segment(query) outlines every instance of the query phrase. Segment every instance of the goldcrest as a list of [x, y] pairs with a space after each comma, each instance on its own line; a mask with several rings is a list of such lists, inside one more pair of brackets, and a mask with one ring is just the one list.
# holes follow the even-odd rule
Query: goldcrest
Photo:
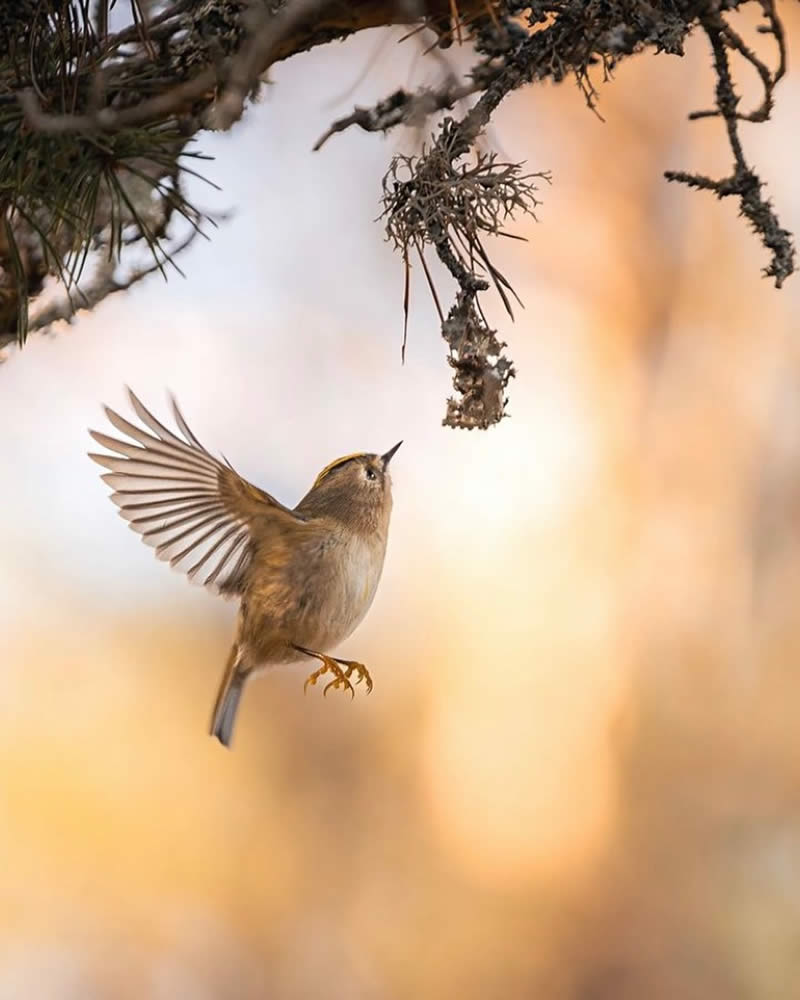
[[327, 673], [333, 678], [324, 686], [354, 693], [351, 677], [372, 690], [372, 680], [364, 664], [328, 655], [361, 623], [374, 599], [384, 562], [392, 503], [389, 463], [402, 441], [384, 454], [358, 453], [334, 460], [321, 471], [303, 500], [292, 510], [238, 475], [228, 462], [216, 459], [198, 442], [172, 398], [172, 410], [182, 438], [160, 423], [129, 389], [130, 402], [144, 429], [105, 407], [110, 424], [132, 441], [124, 441], [96, 431], [89, 431], [96, 442], [113, 454], [89, 454], [109, 471], [102, 476], [121, 515], [160, 558], [223, 597], [239, 599], [236, 633], [212, 716], [211, 732], [223, 745], [230, 746], [238, 706], [247, 679], [269, 666], [313, 658], [322, 664], [305, 681], [305, 689]]

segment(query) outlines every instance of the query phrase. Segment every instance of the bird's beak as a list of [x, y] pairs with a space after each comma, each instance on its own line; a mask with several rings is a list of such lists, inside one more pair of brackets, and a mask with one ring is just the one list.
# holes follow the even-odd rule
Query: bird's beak
[[394, 455], [400, 447], [403, 442], [401, 441], [384, 454], [381, 457], [384, 468], [387, 466]]

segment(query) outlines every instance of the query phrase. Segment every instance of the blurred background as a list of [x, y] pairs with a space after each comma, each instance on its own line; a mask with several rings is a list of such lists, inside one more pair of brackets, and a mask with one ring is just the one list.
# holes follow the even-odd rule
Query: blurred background
[[[444, 68], [398, 30], [365, 34], [276, 66], [263, 100], [230, 135], [201, 137], [219, 193], [198, 187], [195, 197], [233, 217], [180, 260], [187, 279], [154, 277], [49, 337], [35, 336], [0, 368], [4, 534], [0, 584], [0, 998], [265, 998], [273, 1000], [537, 997], [559, 1000], [790, 998], [800, 995], [800, 422], [799, 278], [779, 292], [759, 274], [768, 257], [730, 204], [665, 183], [664, 168], [725, 174], [730, 162], [720, 123], [685, 120], [712, 101], [710, 54], [698, 36], [682, 60], [648, 55], [625, 62], [600, 92], [601, 123], [573, 84], [536, 87], [510, 97], [486, 139], [505, 156], [554, 173], [537, 216], [513, 227], [530, 242], [497, 241], [497, 261], [527, 305], [511, 326], [497, 301], [486, 300], [517, 364], [508, 421], [485, 433], [441, 429], [450, 376], [424, 276], [414, 270], [407, 361], [401, 365], [403, 271], [376, 222], [381, 177], [394, 150], [412, 151], [422, 136], [409, 130], [382, 139], [352, 130], [309, 152], [332, 119], [384, 96], [399, 83], [434, 83]], [[394, 463], [395, 509], [384, 578], [371, 613], [341, 652], [368, 664], [376, 685], [371, 697], [303, 696], [304, 667], [281, 667], [249, 686], [231, 753], [207, 737], [208, 717], [231, 638], [235, 610], [166, 570], [119, 520], [87, 452], [87, 426], [102, 427], [101, 401], [126, 411], [125, 382], [163, 417], [166, 387], [175, 392], [196, 435], [246, 476], [293, 505], [332, 456], [405, 442]], [[786, 228], [800, 233], [796, 154], [800, 75], [788, 73], [770, 124], [741, 129]], [[800, 8], [782, 5], [790, 43], [800, 36]], [[744, 100], [757, 103], [757, 80], [739, 67]]]

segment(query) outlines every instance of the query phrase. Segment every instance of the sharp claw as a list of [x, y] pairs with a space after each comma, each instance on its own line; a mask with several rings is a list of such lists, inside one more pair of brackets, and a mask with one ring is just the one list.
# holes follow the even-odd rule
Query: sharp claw
[[327, 684], [324, 690], [324, 694], [327, 694], [328, 689], [333, 688], [335, 691], [342, 684], [346, 689], [350, 689], [352, 695], [352, 686], [343, 678], [337, 677], [332, 681]]
[[304, 695], [309, 685], [314, 686], [320, 676], [327, 672], [334, 673], [334, 679], [325, 685], [323, 689], [323, 696], [327, 696], [329, 688], [337, 690], [340, 686], [351, 694], [351, 701], [355, 696], [355, 689], [349, 678], [356, 673], [356, 685], [365, 680], [367, 693], [372, 691], [373, 683], [365, 665], [351, 661], [334, 661], [348, 667], [344, 672], [326, 657], [323, 661], [324, 666], [310, 675], [304, 683]]

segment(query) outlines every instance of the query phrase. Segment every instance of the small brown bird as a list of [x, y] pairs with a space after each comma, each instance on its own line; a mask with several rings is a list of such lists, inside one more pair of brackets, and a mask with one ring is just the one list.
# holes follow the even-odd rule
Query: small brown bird
[[402, 441], [382, 455], [357, 452], [326, 465], [302, 501], [292, 510], [238, 475], [226, 460], [219, 461], [206, 451], [188, 427], [173, 398], [173, 413], [183, 439], [161, 424], [129, 389], [130, 403], [147, 431], [105, 407], [109, 422], [136, 444], [90, 430], [92, 438], [115, 455], [89, 453], [91, 458], [110, 471], [101, 477], [112, 489], [111, 497], [122, 515], [156, 554], [214, 592], [240, 601], [237, 630], [213, 713], [210, 733], [229, 747], [239, 701], [247, 678], [268, 666], [315, 657], [323, 665], [306, 679], [305, 688], [327, 672], [334, 677], [325, 687], [354, 692], [351, 676], [371, 691], [373, 682], [364, 664], [331, 656], [326, 652], [348, 637], [363, 619], [374, 598], [383, 567], [392, 502], [388, 465]]

